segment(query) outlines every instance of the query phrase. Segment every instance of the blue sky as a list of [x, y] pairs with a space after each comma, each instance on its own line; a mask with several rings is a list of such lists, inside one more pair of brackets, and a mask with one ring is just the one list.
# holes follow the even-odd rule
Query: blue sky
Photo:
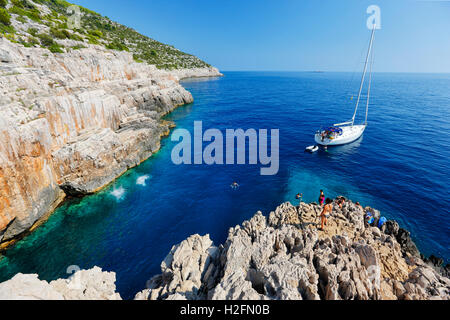
[[71, 2], [87, 7], [154, 39], [174, 46], [183, 51], [193, 54], [225, 71], [233, 70], [328, 71], [356, 71], [361, 69], [370, 33], [366, 26], [368, 6], [374, 4], [380, 6], [382, 28], [376, 33], [374, 70], [381, 72], [450, 72], [450, 1], [378, 0], [320, 0], [149, 0], [72, 0]]

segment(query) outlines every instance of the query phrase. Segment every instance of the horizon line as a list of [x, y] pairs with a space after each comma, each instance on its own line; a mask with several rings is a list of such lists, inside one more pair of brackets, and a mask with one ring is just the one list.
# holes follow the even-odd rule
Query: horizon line
[[[222, 69], [218, 68], [220, 72], [292, 72], [315, 73], [361, 73], [364, 71], [334, 71], [314, 70], [246, 70], [244, 69], [240, 70]], [[396, 73], [419, 74], [450, 74], [450, 71], [446, 72], [422, 71], [375, 71], [371, 73]]]

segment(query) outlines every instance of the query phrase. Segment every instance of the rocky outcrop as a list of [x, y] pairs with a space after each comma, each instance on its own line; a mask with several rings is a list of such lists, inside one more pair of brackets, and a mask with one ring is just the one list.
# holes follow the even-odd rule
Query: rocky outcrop
[[[160, 118], [177, 107], [193, 101], [192, 95], [178, 83], [181, 78], [195, 76], [216, 76], [220, 74], [216, 68], [170, 71], [159, 70], [148, 64], [135, 62], [131, 53], [108, 50], [101, 46], [92, 45], [62, 54], [53, 54], [45, 48], [27, 48], [0, 37], [0, 241], [3, 245], [31, 228], [53, 210], [68, 195], [81, 195], [95, 192], [109, 183], [129, 169], [145, 160], [159, 149], [161, 136], [167, 135], [172, 124]], [[65, 40], [69, 48], [71, 40]]]
[[[402, 246], [395, 235], [400, 229], [395, 221], [388, 221], [381, 229], [367, 224], [364, 220], [365, 213], [370, 211], [377, 215], [376, 210], [368, 207], [364, 209], [347, 200], [341, 208], [335, 201], [333, 212], [324, 230], [317, 230], [319, 205], [302, 203], [300, 208], [284, 203], [267, 217], [260, 212], [240, 225], [230, 229], [226, 242], [217, 248], [208, 236], [194, 235], [174, 246], [161, 264], [161, 274], [155, 276], [147, 282], [146, 289], [136, 294], [136, 300], [299, 300], [450, 300], [450, 280], [447, 273], [448, 267], [442, 267], [438, 258], [423, 259], [410, 250], [411, 246]], [[39, 280], [37, 275], [27, 275], [19, 274], [10, 280], [0, 284], [0, 299], [91, 300], [121, 299], [115, 288], [115, 273], [102, 272], [99, 267], [88, 270], [79, 271], [69, 278], [48, 282]], [[411, 242], [403, 236], [400, 241]]]
[[136, 297], [137, 300], [158, 299], [184, 299], [197, 300], [205, 298], [205, 292], [213, 288], [214, 282], [207, 282], [217, 277], [217, 264], [219, 249], [213, 245], [208, 235], [201, 237], [198, 235], [194, 235], [185, 240], [181, 243], [173, 247], [171, 251], [161, 265], [162, 274], [154, 277], [147, 282], [147, 289], [139, 293]]
[[75, 273], [68, 279], [60, 279], [49, 283], [38, 279], [38, 275], [30, 275], [18, 274], [10, 280], [0, 283], [0, 300], [121, 300], [120, 294], [116, 292], [115, 284], [116, 278], [115, 273], [111, 272], [103, 272], [100, 268], [96, 267], [90, 270], [82, 270]]
[[450, 280], [444, 271], [421, 259], [408, 233], [402, 230], [395, 221], [389, 221], [380, 228], [368, 225], [364, 218], [366, 212], [370, 211], [379, 219], [379, 212], [369, 207], [364, 209], [347, 200], [341, 208], [335, 201], [333, 211], [324, 231], [317, 229], [321, 207], [316, 204], [301, 204], [300, 208], [284, 203], [267, 217], [258, 212], [253, 218], [239, 226], [230, 229], [226, 242], [218, 248], [214, 246], [208, 236], [193, 236], [174, 247], [161, 266], [162, 274], [155, 276], [147, 285], [147, 289], [137, 294], [135, 299], [184, 299], [259, 300], [267, 299], [294, 300], [347, 300], [351, 299], [364, 300], [408, 300], [413, 299], [450, 300]]

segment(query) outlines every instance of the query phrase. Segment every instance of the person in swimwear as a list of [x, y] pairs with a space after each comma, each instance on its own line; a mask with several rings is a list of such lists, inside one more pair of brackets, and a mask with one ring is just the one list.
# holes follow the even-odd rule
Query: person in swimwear
[[319, 198], [318, 202], [319, 200], [319, 205], [322, 206], [324, 205], [325, 197], [323, 190], [320, 190], [320, 194]]
[[356, 202], [355, 205], [360, 208], [362, 208], [360, 209], [364, 211], [363, 207], [361, 206], [359, 202]]
[[232, 183], [231, 188], [236, 189], [240, 188], [239, 187], [239, 184], [237, 182], [233, 182], [233, 185]]
[[327, 220], [330, 216], [333, 208], [332, 201], [331, 199], [327, 198], [325, 202], [326, 203], [320, 216], [321, 216], [321, 228], [322, 232], [324, 229], [324, 225], [328, 224], [327, 223]]
[[340, 197], [338, 201], [339, 208], [341, 208], [342, 210], [343, 205], [345, 202], [345, 198], [341, 197]]

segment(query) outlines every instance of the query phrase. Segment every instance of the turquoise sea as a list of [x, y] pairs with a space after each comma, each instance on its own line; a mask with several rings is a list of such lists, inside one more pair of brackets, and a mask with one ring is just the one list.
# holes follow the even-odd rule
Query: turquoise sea
[[[19, 273], [38, 273], [41, 279], [49, 280], [69, 276], [66, 271], [69, 266], [76, 265], [83, 269], [98, 266], [117, 273], [117, 287], [123, 298], [133, 298], [135, 293], [143, 289], [147, 280], [160, 271], [160, 264], [173, 245], [196, 233], [209, 234], [217, 245], [226, 239], [228, 229], [251, 217], [259, 209], [266, 215], [284, 201], [294, 201], [297, 193], [302, 192], [306, 202], [316, 201], [321, 188], [328, 197], [344, 196], [379, 209], [384, 216], [395, 219], [405, 228], [409, 230], [422, 253], [439, 255], [448, 263], [450, 259], [450, 230], [448, 197], [450, 193], [450, 74], [399, 74], [377, 73], [373, 76], [372, 99], [369, 114], [369, 125], [363, 137], [352, 144], [310, 154], [304, 152], [304, 148], [312, 144], [314, 132], [321, 127], [350, 119], [354, 109], [355, 99], [351, 99], [358, 87], [358, 74], [347, 73], [269, 72], [226, 72], [223, 78], [186, 80], [182, 83], [194, 95], [195, 103], [177, 109], [166, 118], [175, 122], [177, 126], [193, 132], [194, 121], [203, 121], [203, 129], [275, 129], [280, 129], [280, 170], [276, 176], [260, 176], [260, 165], [176, 165], [171, 162], [171, 150], [176, 143], [167, 138], [162, 141], [162, 148], [155, 156], [122, 176], [116, 182], [97, 194], [65, 202], [44, 225], [5, 252], [0, 259], [0, 281], [4, 281]], [[229, 187], [234, 180], [241, 185], [236, 191]], [[358, 119], [363, 119], [365, 110], [361, 110]]]

